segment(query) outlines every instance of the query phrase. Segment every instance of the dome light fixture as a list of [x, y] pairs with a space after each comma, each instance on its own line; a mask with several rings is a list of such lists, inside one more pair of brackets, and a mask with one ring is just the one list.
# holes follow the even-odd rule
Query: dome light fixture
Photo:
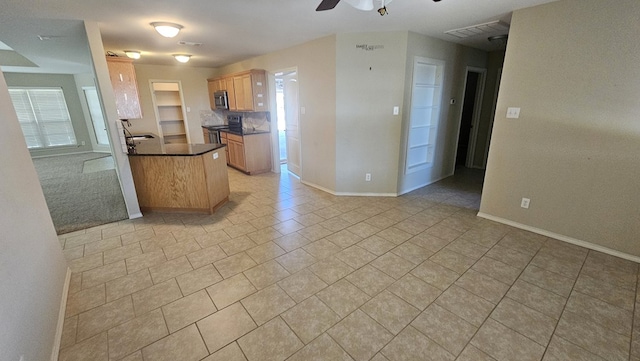
[[133, 59], [140, 59], [141, 55], [140, 51], [134, 50], [124, 50], [125, 55], [130, 58]]
[[173, 57], [179, 62], [183, 63], [187, 63], [190, 59], [191, 55], [189, 54], [173, 54]]
[[178, 24], [167, 22], [153, 22], [149, 24], [154, 27], [157, 32], [161, 35], [168, 38], [172, 38], [176, 36], [184, 26]]

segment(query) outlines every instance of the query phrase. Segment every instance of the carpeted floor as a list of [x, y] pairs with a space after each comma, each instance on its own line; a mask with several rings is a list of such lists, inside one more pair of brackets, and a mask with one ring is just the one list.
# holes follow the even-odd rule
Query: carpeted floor
[[78, 154], [33, 159], [55, 228], [58, 234], [66, 233], [128, 218], [124, 201], [116, 173], [114, 169], [83, 173], [84, 162], [111, 156], [110, 154], [100, 153], [84, 153]]

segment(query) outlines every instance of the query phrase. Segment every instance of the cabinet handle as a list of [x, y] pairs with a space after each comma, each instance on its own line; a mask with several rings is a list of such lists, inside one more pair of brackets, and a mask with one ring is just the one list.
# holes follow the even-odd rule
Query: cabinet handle
[[120, 72], [119, 77], [121, 82], [125, 81], [123, 80], [123, 76]]

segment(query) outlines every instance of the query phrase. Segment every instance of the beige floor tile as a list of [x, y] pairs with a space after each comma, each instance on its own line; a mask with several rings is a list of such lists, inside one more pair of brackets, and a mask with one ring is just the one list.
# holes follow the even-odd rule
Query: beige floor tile
[[494, 307], [492, 303], [461, 288], [453, 285], [442, 294], [435, 302], [442, 307], [462, 318], [468, 322], [476, 326], [480, 326], [489, 315]]
[[117, 248], [122, 246], [121, 238], [119, 236], [110, 238], [90, 243], [84, 244], [84, 255], [90, 255], [98, 253]]
[[272, 227], [268, 227], [266, 228], [258, 229], [257, 231], [253, 232], [247, 234], [248, 237], [257, 244], [262, 244], [279, 238], [283, 236], [283, 234], [279, 232]]
[[[271, 215], [267, 214], [256, 218], [249, 221], [250, 224], [255, 227], [258, 231], [272, 226], [279, 223], [280, 221]], [[268, 207], [272, 209], [270, 210], [274, 212], [276, 211], [272, 208]], [[252, 212], [250, 213], [254, 214], [256, 213]]]
[[574, 280], [565, 277], [538, 267], [530, 265], [523, 272], [519, 278], [542, 288], [546, 289], [559, 295], [568, 298], [574, 284]]
[[414, 236], [413, 234], [406, 232], [398, 228], [389, 226], [388, 228], [385, 228], [381, 231], [377, 233], [377, 235], [397, 245], [400, 245]]
[[236, 303], [231, 306], [221, 310], [209, 316], [202, 320], [197, 322], [197, 326], [203, 338], [210, 353], [213, 353], [242, 336], [256, 328], [257, 326], [247, 312], [240, 303]]
[[453, 271], [457, 273], [461, 274], [467, 271], [467, 270], [477, 261], [473, 259], [465, 256], [458, 253], [443, 249], [429, 258], [430, 261], [436, 263]]
[[356, 245], [345, 249], [337, 254], [336, 253], [336, 257], [351, 267], [357, 269], [363, 266], [377, 258], [374, 254]]
[[397, 245], [377, 235], [373, 235], [357, 243], [359, 246], [378, 256], [383, 255], [395, 247]]
[[113, 227], [106, 228], [102, 230], [102, 235], [103, 239], [104, 239], [117, 236], [135, 231], [135, 228], [133, 224], [124, 224], [126, 225], [121, 225]]
[[549, 255], [558, 258], [567, 262], [568, 263], [575, 263], [582, 264], [585, 260], [588, 253], [588, 249], [579, 246], [568, 244], [568, 243], [549, 238], [545, 243], [538, 253], [538, 254]]
[[76, 341], [77, 327], [78, 320], [78, 316], [74, 316], [65, 319], [64, 322], [63, 327], [60, 344], [60, 349], [65, 348], [74, 345]]
[[431, 227], [425, 231], [427, 233], [448, 241], [452, 241], [459, 237], [463, 232], [445, 226], [440, 224], [438, 224]]
[[221, 243], [227, 241], [231, 239], [224, 231], [220, 230], [214, 230], [216, 231], [211, 231], [205, 234], [197, 236], [194, 238], [202, 248], [205, 248], [220, 244]]
[[381, 353], [377, 353], [371, 360], [372, 361], [390, 361]]
[[342, 219], [339, 217], [335, 217], [330, 219], [329, 219], [319, 223], [321, 226], [334, 232], [337, 232], [346, 228], [354, 224]]
[[296, 336], [281, 318], [277, 317], [269, 322], [254, 330], [239, 339], [238, 343], [249, 361], [271, 361], [284, 360], [304, 346], [304, 345]]
[[546, 347], [550, 340], [556, 326], [557, 320], [519, 303], [508, 298], [504, 298], [496, 308], [491, 315], [491, 318], [497, 321], [515, 331], [527, 337], [541, 345]]
[[193, 269], [189, 261], [184, 255], [180, 257], [151, 267], [150, 266], [149, 271], [154, 282], [156, 284], [163, 282], [167, 280], [186, 273], [192, 271]]
[[499, 281], [509, 285], [512, 285], [520, 275], [521, 269], [516, 268], [486, 256], [481, 258], [470, 268], [475, 271], [494, 278]]
[[218, 246], [228, 255], [230, 256], [252, 248], [258, 245], [249, 238], [250, 237], [244, 236], [239, 236], [241, 237], [234, 238], [228, 241], [220, 243]]
[[290, 252], [294, 250], [302, 247], [308, 244], [312, 243], [312, 241], [298, 233], [294, 231], [294, 233], [287, 234], [281, 237], [274, 240], [274, 244], [275, 243], [287, 252]]
[[519, 269], [524, 269], [533, 257], [533, 255], [526, 254], [510, 248], [501, 246], [498, 244], [491, 248], [486, 254], [486, 256], [502, 262], [509, 265]]
[[378, 215], [371, 217], [363, 222], [380, 228], [383, 230], [393, 226], [394, 225], [400, 221], [393, 220], [381, 214], [378, 214]]
[[495, 279], [472, 270], [469, 270], [460, 277], [454, 284], [462, 288], [489, 301], [495, 304], [499, 302], [509, 289], [509, 285], [503, 283]]
[[346, 264], [335, 257], [331, 257], [314, 264], [309, 267], [309, 270], [315, 274], [328, 284], [332, 284], [342, 278], [354, 271], [354, 269]]
[[183, 228], [174, 230], [170, 231], [178, 242], [189, 239], [206, 234], [204, 228], [198, 225], [188, 225]]
[[529, 339], [489, 318], [481, 327], [473, 338], [471, 344], [491, 356], [498, 360], [510, 360], [529, 361], [540, 360], [544, 354], [545, 348]]
[[142, 353], [142, 351], [136, 351], [123, 359], [120, 361], [144, 361]]
[[373, 297], [395, 281], [394, 279], [381, 271], [369, 265], [366, 265], [345, 277], [348, 281], [359, 288], [370, 296]]
[[217, 308], [220, 309], [224, 308], [256, 292], [257, 290], [249, 280], [241, 273], [211, 286], [206, 289]]
[[539, 253], [531, 260], [530, 264], [547, 270], [564, 276], [568, 278], [576, 279], [582, 267], [582, 262], [576, 263], [571, 263], [559, 258], [557, 258], [552, 255], [548, 253]]
[[119, 359], [152, 343], [168, 335], [168, 331], [160, 309], [150, 312], [118, 326], [108, 330], [109, 354], [110, 359]]
[[456, 358], [443, 348], [412, 327], [410, 326], [406, 328], [387, 345], [382, 349], [382, 354], [390, 360], [425, 361], [423, 360], [440, 361], [454, 360]]
[[636, 286], [636, 282], [637, 272], [617, 268], [609, 263], [592, 261], [592, 258], [588, 258], [584, 265], [581, 272], [586, 275], [597, 279], [614, 286], [631, 290], [635, 290]]
[[431, 226], [425, 224], [414, 219], [409, 218], [397, 223], [394, 227], [412, 235], [417, 235], [426, 230]]
[[127, 233], [120, 236], [122, 245], [125, 245], [143, 241], [151, 238], [155, 236], [152, 228], [145, 228], [147, 229], [142, 229]]
[[85, 244], [102, 240], [101, 232], [91, 232], [89, 233], [79, 234], [75, 236], [71, 236], [65, 239], [65, 249], [73, 248]]
[[564, 308], [567, 300], [566, 298], [544, 289], [522, 280], [518, 280], [510, 289], [506, 296], [520, 303], [540, 312], [557, 320], [559, 319]]
[[193, 268], [200, 268], [205, 265], [212, 264], [217, 261], [226, 258], [227, 256], [219, 246], [215, 245], [187, 254], [187, 258], [191, 264]]
[[287, 311], [281, 316], [305, 344], [310, 342], [319, 335], [340, 321], [340, 317], [321, 301], [317, 297], [313, 296]]
[[114, 279], [127, 275], [127, 271], [126, 266], [124, 260], [118, 262], [112, 263], [83, 272], [82, 277], [82, 288], [84, 289], [93, 287], [107, 282]]
[[408, 274], [388, 287], [387, 290], [398, 296], [420, 310], [423, 310], [437, 298], [442, 292], [441, 290], [424, 282], [418, 278], [409, 274]]
[[326, 237], [327, 241], [328, 240], [340, 248], [345, 249], [360, 242], [364, 238], [357, 234], [346, 229], [340, 231]]
[[411, 274], [432, 285], [442, 290], [446, 289], [458, 279], [461, 275], [454, 271], [434, 262], [427, 260], [412, 270]]
[[418, 315], [420, 311], [389, 291], [383, 291], [360, 308], [363, 311], [369, 316], [375, 320], [393, 334], [396, 335]]
[[103, 253], [98, 253], [93, 255], [87, 256], [81, 258], [75, 259], [69, 262], [69, 267], [73, 273], [82, 272], [93, 269], [98, 267], [103, 266]]
[[589, 320], [617, 333], [627, 336], [631, 336], [632, 327], [633, 313], [587, 295], [573, 291], [566, 305], [565, 310], [573, 313], [587, 320]]
[[415, 268], [415, 264], [393, 253], [389, 252], [379, 257], [375, 260], [370, 263], [371, 265], [397, 280], [401, 278], [414, 268]]
[[278, 285], [292, 298], [297, 302], [300, 302], [327, 287], [327, 284], [309, 270], [303, 270], [278, 282]]
[[456, 239], [444, 248], [476, 260], [480, 259], [489, 249], [489, 247], [482, 246], [467, 240], [463, 239]]
[[78, 292], [82, 290], [82, 273], [72, 273], [70, 277], [68, 294], [70, 295]]
[[595, 361], [604, 361], [606, 360], [594, 354], [593, 354], [578, 346], [569, 342], [558, 336], [554, 336], [551, 341], [544, 356], [543, 361], [559, 361], [572, 360]]
[[107, 264], [123, 260], [142, 254], [142, 250], [139, 243], [135, 243], [116, 248], [110, 250], [104, 251], [104, 263]]
[[334, 233], [334, 231], [328, 229], [318, 224], [310, 226], [305, 228], [298, 231], [299, 234], [312, 241], [316, 241], [321, 239]]
[[247, 361], [247, 360], [242, 351], [236, 342], [233, 342], [203, 360], [204, 361]]
[[370, 299], [368, 295], [346, 280], [342, 279], [319, 292], [315, 295], [319, 298], [341, 317], [345, 317]]
[[578, 279], [574, 287], [574, 290], [606, 302], [629, 311], [633, 311], [634, 307], [635, 293], [631, 290], [618, 287], [598, 280], [585, 274], [581, 274]]
[[459, 355], [476, 332], [478, 328], [454, 314], [435, 304], [432, 304], [411, 323], [412, 326], [443, 347], [453, 355]]
[[287, 360], [290, 361], [352, 361], [353, 359], [332, 339], [328, 335], [324, 334], [300, 350]]
[[349, 227], [344, 231], [348, 231], [362, 238], [366, 238], [371, 236], [381, 231], [381, 228], [375, 226], [365, 222], [361, 222]]
[[134, 309], [137, 316], [141, 315], [178, 299], [183, 296], [174, 278], [167, 281], [139, 291], [132, 294]]
[[65, 314], [65, 317], [73, 316], [103, 304], [106, 302], [105, 289], [105, 285], [101, 284], [92, 288], [87, 289], [68, 295]]
[[265, 323], [295, 305], [295, 301], [288, 296], [278, 285], [272, 285], [249, 296], [241, 301], [242, 304], [257, 324], [261, 325]]
[[246, 252], [257, 264], [261, 264], [273, 259], [285, 253], [285, 251], [274, 242], [269, 241], [260, 245], [247, 250]]
[[205, 290], [202, 290], [168, 304], [162, 307], [162, 310], [169, 332], [172, 333], [209, 315], [217, 311], [216, 308]]
[[304, 228], [305, 227], [301, 224], [292, 219], [290, 219], [273, 226], [276, 230], [285, 235], [292, 233]]
[[[512, 230], [503, 237], [498, 243], [500, 245], [504, 247], [510, 248], [529, 255], [535, 255], [542, 246], [546, 239], [544, 236], [536, 235], [530, 232], [519, 230]], [[524, 234], [521, 232], [526, 232], [529, 234]]]
[[476, 347], [470, 344], [469, 343], [456, 360], [459, 361], [496, 361], [496, 360], [480, 350]]
[[88, 360], [97, 361], [109, 361], [107, 338], [107, 333], [103, 333], [67, 348], [61, 349], [58, 358], [59, 361], [84, 361]]
[[214, 265], [218, 271], [225, 279], [244, 271], [249, 269], [257, 265], [255, 261], [245, 253], [243, 252], [215, 262], [214, 261]]
[[106, 301], [109, 302], [141, 290], [152, 286], [153, 284], [151, 277], [147, 269], [144, 269], [135, 273], [106, 282]]
[[171, 260], [183, 256], [201, 249], [198, 243], [193, 239], [179, 242], [166, 246], [162, 248], [168, 260]]
[[187, 295], [203, 289], [216, 283], [222, 281], [222, 277], [213, 266], [211, 263], [207, 265], [176, 277], [176, 279], [183, 295]]
[[341, 251], [341, 248], [337, 246], [333, 243], [327, 239], [321, 239], [303, 247], [304, 250], [318, 260], [324, 259], [333, 255]]
[[117, 300], [92, 309], [88, 311], [81, 313], [78, 318], [77, 331], [77, 336], [76, 341], [79, 342], [94, 336], [100, 333], [134, 318], [135, 314], [131, 297], [124, 297]]
[[356, 360], [369, 360], [393, 338], [393, 335], [375, 321], [360, 310], [356, 310], [333, 327], [326, 332], [346, 351]]
[[434, 253], [439, 251], [450, 243], [450, 241], [444, 240], [435, 236], [429, 234], [425, 232], [423, 232], [408, 240], [412, 243], [422, 247]]
[[142, 352], [145, 360], [164, 361], [182, 360], [187, 361], [197, 361], [208, 355], [206, 347], [195, 324], [168, 336], [142, 349]]
[[275, 260], [272, 260], [265, 263], [261, 264], [246, 271], [244, 271], [244, 274], [257, 289], [262, 289], [271, 285], [287, 277], [291, 274]]
[[302, 249], [297, 249], [276, 258], [275, 260], [283, 266], [288, 272], [293, 273], [297, 272], [311, 265], [317, 261], [314, 257]]
[[426, 260], [434, 254], [433, 252], [429, 250], [414, 244], [410, 242], [406, 242], [393, 249], [391, 252], [411, 262], [415, 265], [419, 264]]
[[638, 272], [639, 264], [635, 262], [623, 259], [600, 252], [594, 251], [589, 251], [588, 256], [586, 261], [586, 265], [593, 266], [599, 266], [610, 269], [614, 269], [626, 273], [634, 274]]
[[164, 262], [167, 260], [162, 250], [157, 250], [149, 253], [146, 253], [139, 255], [126, 259], [127, 270], [129, 274], [139, 271]]

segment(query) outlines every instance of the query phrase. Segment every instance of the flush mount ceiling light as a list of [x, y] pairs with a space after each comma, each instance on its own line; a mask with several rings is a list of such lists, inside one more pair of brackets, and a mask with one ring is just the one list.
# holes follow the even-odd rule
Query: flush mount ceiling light
[[135, 59], [140, 59], [141, 55], [140, 51], [132, 50], [124, 50], [125, 55], [130, 58]]
[[488, 41], [492, 43], [492, 44], [496, 44], [498, 46], [502, 47], [506, 46], [508, 38], [508, 35], [506, 34], [500, 34], [502, 35], [497, 35], [488, 37]]
[[189, 54], [173, 54], [173, 57], [178, 61], [182, 63], [187, 63], [190, 59], [191, 55]]
[[183, 26], [178, 24], [167, 22], [153, 22], [149, 24], [154, 27], [157, 32], [161, 35], [165, 37], [171, 38], [176, 36], [183, 27]]

